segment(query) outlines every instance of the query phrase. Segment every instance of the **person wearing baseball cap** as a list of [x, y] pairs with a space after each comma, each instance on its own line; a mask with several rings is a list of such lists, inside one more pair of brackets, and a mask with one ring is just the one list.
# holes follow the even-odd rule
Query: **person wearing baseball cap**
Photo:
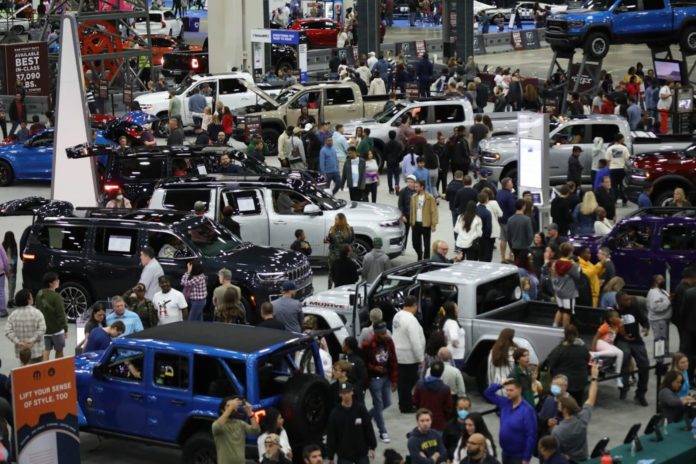
[[497, 189], [495, 183], [487, 179], [492, 175], [492, 171], [487, 168], [482, 168], [479, 172], [479, 179], [477, 183], [473, 187], [479, 194], [485, 187], [490, 188], [494, 195], [494, 197], [497, 193]]
[[402, 243], [402, 250], [405, 249], [408, 239], [410, 227], [410, 211], [411, 199], [415, 192], [416, 176], [411, 174], [406, 177], [406, 187], [399, 192], [398, 207], [402, 215], [401, 220], [405, 227], [405, 234]]
[[297, 288], [294, 282], [287, 280], [282, 285], [282, 296], [272, 302], [274, 318], [283, 323], [285, 330], [297, 333], [302, 333], [302, 325], [304, 317], [302, 309], [302, 304], [299, 300], [295, 299]]
[[268, 433], [265, 437], [263, 443], [265, 451], [262, 456], [262, 462], [281, 464], [291, 464], [292, 461], [289, 460], [281, 450], [281, 443], [280, 436], [275, 433]]
[[367, 463], [369, 459], [374, 459], [377, 444], [371, 417], [363, 403], [353, 400], [353, 385], [347, 382], [339, 384], [340, 405], [334, 408], [331, 412], [327, 426], [326, 452], [329, 463], [333, 463], [336, 456], [339, 462], [343, 461]]
[[559, 226], [555, 223], [551, 223], [546, 226], [546, 240], [547, 246], [554, 246], [559, 247], [561, 243], [567, 240], [559, 235]]

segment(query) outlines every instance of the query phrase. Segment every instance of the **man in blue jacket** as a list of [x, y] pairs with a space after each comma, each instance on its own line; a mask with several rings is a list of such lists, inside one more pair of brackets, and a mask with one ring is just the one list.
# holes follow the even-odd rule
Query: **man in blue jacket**
[[329, 185], [333, 179], [334, 185], [332, 191], [334, 195], [340, 189], [341, 177], [339, 173], [339, 167], [336, 150], [333, 146], [333, 137], [329, 136], [326, 140], [324, 146], [321, 148], [319, 157], [320, 171], [326, 178]]
[[500, 253], [501, 259], [506, 259], [507, 237], [507, 225], [508, 219], [514, 215], [516, 211], [515, 204], [516, 198], [513, 192], [513, 183], [511, 178], [507, 177], [501, 180], [501, 188], [496, 195], [496, 199], [504, 215], [499, 220], [501, 226], [500, 243]]
[[433, 64], [429, 60], [428, 52], [424, 52], [421, 58], [416, 65], [415, 69], [419, 88], [419, 95], [422, 97], [430, 97], [430, 86], [432, 82], [433, 72]]
[[[529, 464], [536, 446], [537, 436], [537, 421], [535, 409], [523, 399], [521, 383], [514, 379], [507, 379], [502, 385], [494, 383], [485, 390], [484, 395], [487, 400], [497, 405], [500, 410], [500, 423], [499, 442], [502, 448], [503, 464]], [[504, 387], [507, 399], [497, 395], [497, 391]]]

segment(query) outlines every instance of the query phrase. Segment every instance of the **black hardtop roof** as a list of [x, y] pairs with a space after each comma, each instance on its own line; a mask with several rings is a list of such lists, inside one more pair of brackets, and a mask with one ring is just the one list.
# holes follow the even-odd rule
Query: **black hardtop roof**
[[165, 226], [190, 220], [198, 219], [193, 213], [167, 210], [160, 210], [146, 209], [140, 210], [105, 208], [79, 208], [75, 210], [75, 214], [70, 216], [57, 216], [47, 217], [43, 222], [59, 222], [68, 221], [72, 223], [86, 223], [90, 224], [103, 221], [108, 222], [124, 222], [122, 221], [145, 223]]
[[[241, 181], [234, 177], [224, 177], [226, 176], [214, 177], [207, 176], [205, 177], [194, 177], [173, 179], [170, 181], [163, 181], [158, 184], [158, 188], [177, 189], [188, 189], [194, 187], [206, 188], [222, 186], [249, 187], [286, 188], [297, 188], [299, 187], [289, 180], [255, 181]], [[270, 178], [275, 177], [272, 175], [263, 175], [258, 178]]]
[[221, 323], [182, 321], [158, 326], [128, 335], [126, 339], [148, 340], [204, 346], [247, 354], [257, 353], [263, 350], [284, 345], [297, 340], [309, 341], [311, 339], [305, 335], [281, 330], [250, 326]]

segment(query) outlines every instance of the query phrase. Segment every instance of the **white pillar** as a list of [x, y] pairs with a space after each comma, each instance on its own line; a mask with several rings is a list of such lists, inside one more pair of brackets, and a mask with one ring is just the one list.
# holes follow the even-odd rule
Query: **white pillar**
[[264, 27], [264, 0], [208, 0], [208, 31], [209, 69], [211, 73], [223, 73], [230, 72], [231, 68], [235, 67], [252, 71], [252, 63], [250, 34], [252, 29], [259, 29]]

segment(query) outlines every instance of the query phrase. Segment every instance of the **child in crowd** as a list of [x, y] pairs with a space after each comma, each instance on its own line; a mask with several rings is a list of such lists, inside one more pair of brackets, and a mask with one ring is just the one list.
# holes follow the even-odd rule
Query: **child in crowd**
[[302, 228], [295, 231], [295, 236], [296, 240], [291, 244], [291, 249], [304, 254], [309, 257], [312, 253], [312, 249], [310, 244], [306, 240], [305, 234]]
[[522, 299], [525, 301], [530, 301], [531, 299], [530, 293], [531, 291], [531, 283], [529, 278], [527, 277], [521, 277], [520, 280], [520, 284], [522, 291]]
[[[598, 358], [615, 358], [615, 373], [620, 375], [623, 362], [623, 351], [614, 345], [616, 337], [623, 329], [623, 322], [617, 311], [611, 310], [607, 312], [605, 322], [598, 328], [596, 333], [592, 342], [592, 349], [591, 354], [593, 359]], [[617, 377], [617, 386], [623, 389], [622, 377]]]

